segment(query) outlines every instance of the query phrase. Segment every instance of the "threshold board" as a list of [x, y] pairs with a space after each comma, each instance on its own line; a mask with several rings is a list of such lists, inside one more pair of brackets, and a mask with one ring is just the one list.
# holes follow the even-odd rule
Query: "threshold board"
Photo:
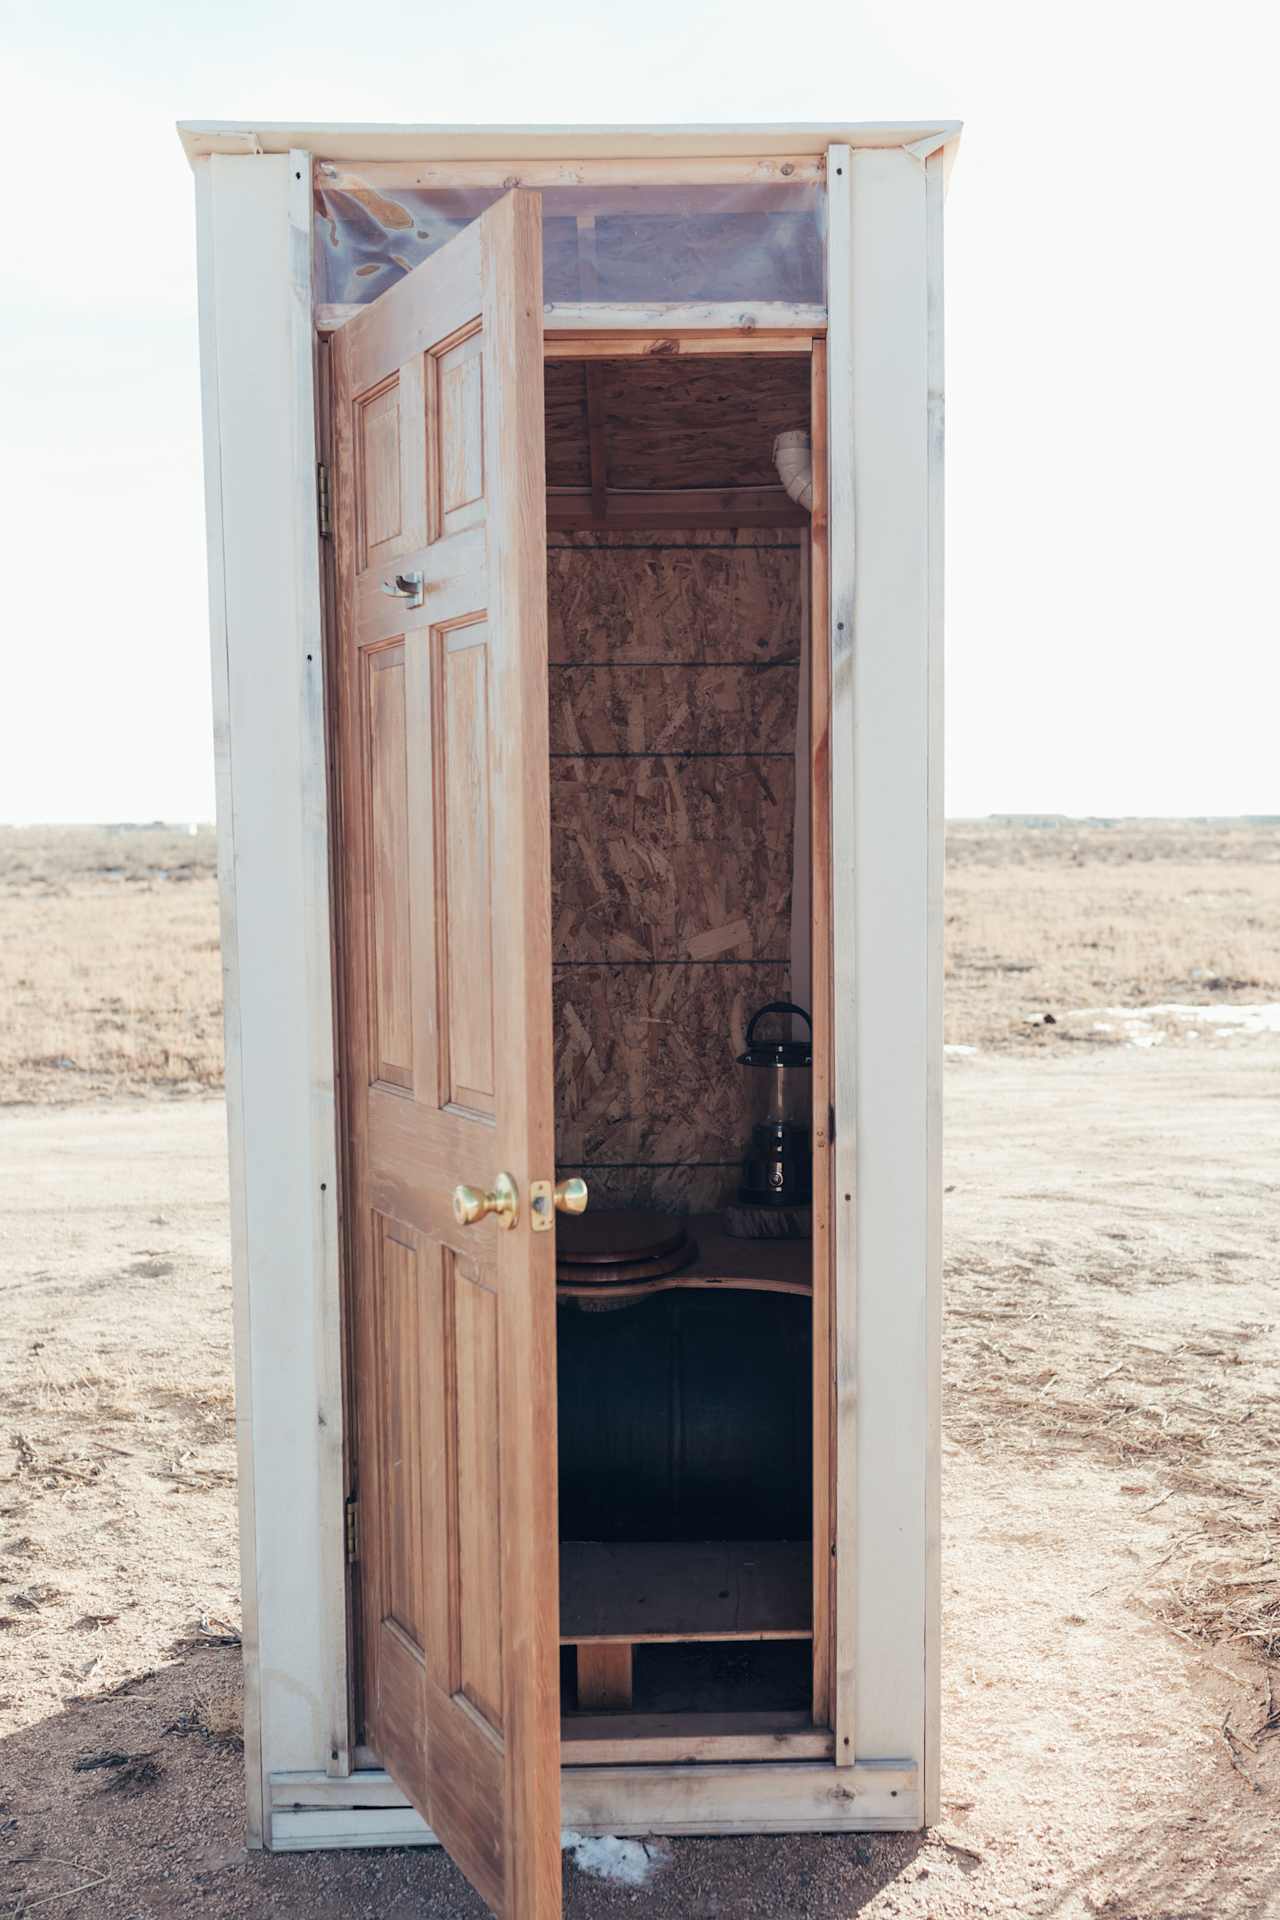
[[831, 1729], [814, 1727], [809, 1713], [799, 1710], [751, 1712], [636, 1714], [627, 1713], [577, 1714], [564, 1716], [561, 1725], [561, 1765], [724, 1763], [730, 1761], [830, 1759], [835, 1746]]
[[610, 1543], [563, 1541], [560, 1547], [561, 1643], [567, 1645], [616, 1640], [635, 1644], [711, 1640], [807, 1639], [812, 1633], [810, 1542], [704, 1542]]

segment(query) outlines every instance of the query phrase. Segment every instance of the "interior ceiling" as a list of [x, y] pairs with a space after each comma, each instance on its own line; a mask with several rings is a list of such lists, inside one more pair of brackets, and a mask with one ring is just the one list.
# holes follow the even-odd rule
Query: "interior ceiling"
[[771, 450], [777, 432], [809, 426], [809, 356], [773, 353], [765, 355], [699, 356], [591, 361], [550, 360], [545, 365], [547, 472], [549, 487], [588, 488], [592, 482], [586, 380], [594, 380], [602, 416], [607, 486], [617, 490], [750, 487], [777, 485]]

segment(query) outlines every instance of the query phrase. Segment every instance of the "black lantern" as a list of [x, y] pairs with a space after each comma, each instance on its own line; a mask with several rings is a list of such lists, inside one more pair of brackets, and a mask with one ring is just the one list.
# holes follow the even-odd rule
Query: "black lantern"
[[[738, 1195], [741, 1205], [764, 1207], [802, 1206], [811, 1198], [811, 1100], [812, 1024], [808, 1012], [791, 1002], [776, 1001], [767, 1004], [752, 1017], [746, 1032], [746, 1048], [737, 1061], [749, 1070], [752, 1134]], [[806, 1040], [757, 1038], [757, 1028], [768, 1016], [798, 1016], [810, 1030]]]

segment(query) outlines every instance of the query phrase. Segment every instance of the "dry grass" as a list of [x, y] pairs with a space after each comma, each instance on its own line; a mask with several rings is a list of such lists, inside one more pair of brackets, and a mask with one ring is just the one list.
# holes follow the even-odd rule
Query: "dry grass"
[[[1060, 1031], [1063, 1014], [1079, 1008], [1280, 999], [1280, 827], [1127, 821], [1111, 827], [1069, 825], [1043, 829], [953, 822], [947, 836], [946, 1039], [984, 1049], [1022, 1050], [1086, 1037]], [[1089, 1044], [1117, 1044], [1115, 1039], [1089, 1032]]]
[[[1117, 1045], [1119, 1038], [1062, 1023], [1064, 1012], [1087, 1007], [1280, 999], [1280, 828], [1188, 822], [1123, 822], [1111, 827], [1072, 825], [1039, 829], [991, 823], [956, 823], [947, 831], [947, 1040], [986, 1049], [1021, 1051], [1078, 1043]], [[0, 829], [0, 1101], [66, 1104], [118, 1094], [177, 1094], [218, 1088], [223, 1080], [214, 835], [159, 828]]]
[[1174, 1536], [1154, 1575], [1142, 1583], [1140, 1598], [1164, 1623], [1194, 1642], [1248, 1649], [1264, 1661], [1280, 1663], [1280, 1511], [1276, 1496], [1280, 1464], [1280, 1393], [1261, 1387], [1251, 1346], [1272, 1331], [1265, 1327], [1238, 1328], [1230, 1345], [1211, 1339], [1125, 1340], [1089, 1338], [1077, 1302], [1055, 1303], [1058, 1276], [1019, 1269], [1003, 1281], [951, 1273], [947, 1352], [949, 1438], [977, 1454], [997, 1458], [1012, 1448], [1053, 1467], [1074, 1451], [1102, 1461], [1124, 1476], [1119, 1485], [1135, 1500], [1135, 1517], [1156, 1511], [1177, 1495]]
[[205, 828], [194, 836], [168, 829], [0, 829], [0, 1027], [0, 1102], [70, 1103], [121, 1094], [179, 1094], [216, 1088], [222, 1083], [221, 983], [213, 832]]

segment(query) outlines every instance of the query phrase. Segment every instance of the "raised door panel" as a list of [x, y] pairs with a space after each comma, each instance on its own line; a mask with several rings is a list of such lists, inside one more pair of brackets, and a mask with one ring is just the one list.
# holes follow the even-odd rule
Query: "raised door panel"
[[390, 554], [402, 530], [402, 508], [400, 411], [401, 401], [399, 377], [387, 381], [357, 403], [356, 420], [357, 486], [359, 505], [359, 542], [363, 566]]
[[461, 341], [433, 354], [430, 361], [434, 382], [433, 430], [430, 463], [434, 479], [436, 512], [433, 537], [442, 538], [482, 523], [485, 515], [484, 406], [483, 334], [477, 330]]
[[443, 847], [442, 973], [447, 999], [442, 1028], [445, 1038], [447, 1099], [471, 1112], [492, 1115], [494, 1108], [493, 972], [492, 931], [496, 906], [492, 891], [492, 832], [489, 765], [488, 627], [481, 617], [442, 635], [437, 756], [442, 770], [442, 800], [439, 839]]
[[410, 883], [411, 872], [404, 641], [365, 652], [366, 767], [368, 804], [366, 861], [369, 878], [369, 948], [370, 1078], [409, 1090], [413, 1084], [413, 1018]]

